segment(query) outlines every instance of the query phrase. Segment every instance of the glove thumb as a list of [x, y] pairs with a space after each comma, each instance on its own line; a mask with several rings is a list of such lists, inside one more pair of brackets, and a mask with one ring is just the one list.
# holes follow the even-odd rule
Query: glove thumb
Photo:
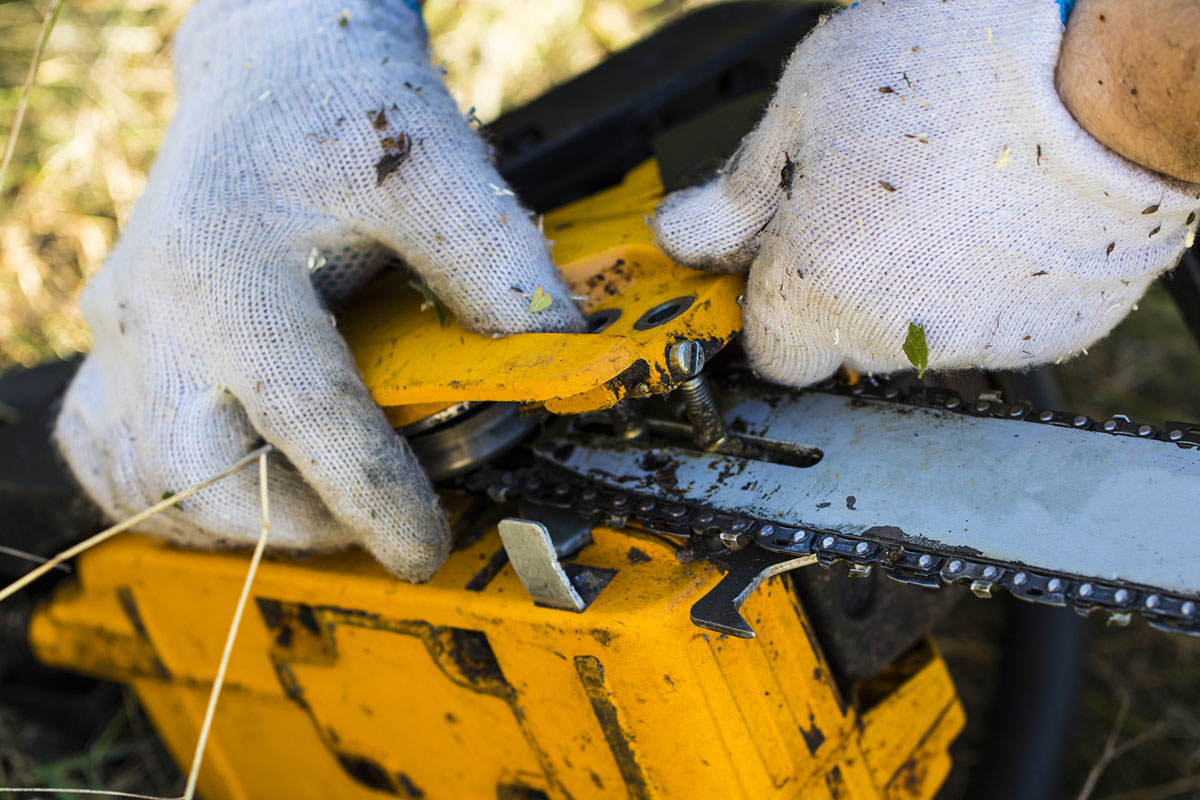
[[773, 101], [762, 121], [745, 139], [718, 175], [704, 185], [682, 189], [668, 196], [657, 209], [652, 225], [658, 247], [679, 264], [713, 272], [726, 273], [747, 271], [757, 252], [762, 235], [783, 197], [791, 197], [792, 183], [799, 175], [800, 166], [790, 154], [790, 127], [783, 111]]

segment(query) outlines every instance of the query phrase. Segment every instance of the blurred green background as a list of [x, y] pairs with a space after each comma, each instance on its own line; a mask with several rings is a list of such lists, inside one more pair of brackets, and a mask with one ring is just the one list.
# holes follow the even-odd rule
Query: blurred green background
[[[43, 60], [13, 165], [0, 197], [0, 371], [65, 357], [88, 348], [89, 336], [74, 300], [83, 283], [97, 269], [128, 216], [173, 109], [170, 39], [190, 0], [71, 0], [64, 8]], [[713, 0], [428, 0], [426, 12], [436, 56], [459, 103], [485, 122], [585, 69], [679, 15]], [[1090, 796], [1112, 800], [1161, 800], [1200, 797], [1200, 646], [1195, 641], [1156, 633], [1138, 622], [1129, 630], [1108, 630], [1094, 623], [1082, 705], [1068, 763], [1068, 797], [1075, 798], [1101, 753], [1123, 702], [1130, 704], [1121, 739], [1149, 733], [1148, 742], [1112, 762]], [[1062, 368], [1071, 409], [1097, 416], [1123, 411], [1138, 420], [1200, 419], [1200, 350], [1188, 336], [1167, 293], [1156, 286], [1112, 336]], [[178, 777], [132, 699], [93, 741], [81, 744], [0, 707], [0, 786], [69, 785], [159, 793], [178, 791]], [[999, 654], [997, 603], [965, 602], [939, 638], [964, 693], [988, 698]], [[7, 137], [30, 58], [49, 0], [0, 2], [0, 140]], [[979, 759], [981, 738], [966, 737], [956, 756], [964, 767]], [[986, 727], [985, 709], [979, 709], [973, 724]]]

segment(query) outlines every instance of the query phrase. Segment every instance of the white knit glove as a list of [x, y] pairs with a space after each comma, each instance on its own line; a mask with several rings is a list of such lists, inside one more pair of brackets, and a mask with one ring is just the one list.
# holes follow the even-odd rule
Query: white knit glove
[[[81, 298], [96, 341], [66, 396], [55, 434], [63, 454], [88, 493], [114, 518], [127, 515], [220, 471], [264, 438], [281, 451], [270, 487], [274, 546], [325, 549], [361, 543], [395, 574], [412, 581], [428, 578], [443, 561], [451, 545], [443, 513], [408, 445], [394, 434], [368, 394], [323, 302], [341, 300], [398, 253], [467, 326], [490, 334], [579, 328], [583, 322], [551, 263], [544, 240], [488, 161], [487, 149], [462, 116], [430, 62], [420, 16], [400, 0], [200, 0], [179, 30], [175, 45], [179, 106], [145, 191], [118, 246]], [[245, 542], [258, 537], [256, 475], [251, 469], [201, 492], [141, 527], [184, 543]], [[553, 297], [549, 309], [531, 314], [529, 296], [540, 285]]]
[[819, 26], [795, 51], [764, 117], [715, 181], [671, 195], [660, 208], [654, 226], [660, 247], [681, 263], [718, 272], [750, 270], [744, 305], [744, 345], [757, 371], [779, 382], [800, 386], [825, 378], [842, 363], [863, 372], [880, 374], [911, 367], [903, 348], [910, 322], [925, 327], [931, 368], [1022, 368], [1071, 356], [1104, 335], [1123, 318], [1156, 275], [1173, 265], [1186, 245], [1200, 189], [1151, 174], [1105, 149], [1078, 126], [1057, 97], [1054, 75], [1063, 28], [1056, 0], [865, 0]]

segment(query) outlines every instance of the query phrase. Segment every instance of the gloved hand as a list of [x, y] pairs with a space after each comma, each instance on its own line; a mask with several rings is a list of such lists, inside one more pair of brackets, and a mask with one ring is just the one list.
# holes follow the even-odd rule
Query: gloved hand
[[[426, 580], [444, 560], [451, 542], [434, 493], [405, 442], [394, 434], [367, 392], [323, 302], [339, 301], [399, 253], [467, 327], [491, 334], [580, 329], [583, 321], [551, 264], [544, 241], [488, 160], [487, 150], [457, 108], [428, 59], [426, 35], [418, 14], [401, 2], [353, 0], [200, 0], [178, 31], [175, 47], [179, 105], [143, 195], [118, 245], [80, 300], [94, 333], [94, 346], [66, 395], [56, 434], [60, 449], [88, 493], [113, 517], [123, 517], [210, 476], [247, 452], [261, 435], [286, 455], [271, 472], [272, 545], [288, 548], [333, 548], [360, 542], [393, 573], [409, 580]], [[188, 544], [252, 541], [258, 536], [257, 477], [251, 469], [199, 493], [141, 527]], [[540, 285], [553, 297], [549, 309], [531, 314], [528, 296]]]
[[796, 49], [762, 121], [714, 181], [668, 196], [653, 222], [660, 247], [682, 264], [719, 272], [750, 271], [744, 302], [744, 345], [757, 372], [796, 387], [823, 380], [842, 363], [869, 374], [910, 368], [903, 350], [910, 322], [925, 328], [931, 368], [1023, 368], [1072, 356], [1105, 334], [1129, 311], [1154, 277], [1177, 261], [1194, 226], [1200, 187], [1160, 178], [1099, 145], [1076, 124], [1055, 93], [1054, 75], [1063, 26], [1056, 0], [865, 0], [818, 26]]

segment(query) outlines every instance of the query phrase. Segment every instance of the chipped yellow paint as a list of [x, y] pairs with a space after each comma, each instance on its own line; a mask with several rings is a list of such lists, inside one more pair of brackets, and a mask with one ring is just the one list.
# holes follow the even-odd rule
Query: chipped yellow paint
[[[555, 240], [554, 257], [573, 293], [585, 297], [583, 311], [618, 310], [621, 316], [608, 328], [597, 334], [522, 334], [496, 339], [469, 332], [453, 319], [440, 327], [433, 312], [421, 312], [422, 298], [399, 272], [381, 277], [342, 313], [338, 326], [355, 356], [367, 387], [395, 424], [413, 421], [429, 411], [402, 411], [401, 407], [419, 405], [432, 410], [466, 400], [539, 404], [556, 413], [577, 413], [609, 407], [630, 394], [663, 393], [673, 388], [684, 376], [672, 376], [666, 359], [670, 344], [685, 338], [704, 342], [711, 355], [737, 333], [742, 323], [737, 298], [744, 290], [743, 276], [706, 274], [676, 265], [653, 247], [645, 218], [662, 194], [655, 163], [649, 161], [631, 172], [624, 183], [546, 215], [546, 234]], [[648, 330], [634, 330], [634, 322], [662, 302], [689, 297], [692, 305], [678, 317]]]
[[[611, 579], [582, 614], [534, 606], [509, 565], [495, 559], [501, 547], [495, 528], [457, 551], [427, 585], [396, 581], [361, 551], [296, 560], [276, 554], [262, 563], [234, 650], [199, 785], [205, 798], [372, 798], [381, 790], [404, 797], [465, 798], [525, 797], [533, 789], [557, 800], [627, 796], [637, 798], [931, 798], [949, 766], [946, 748], [963, 721], [948, 674], [935, 649], [896, 665], [874, 689], [869, 710], [860, 714], [840, 696], [787, 577], [770, 579], [748, 601], [744, 611], [759, 633], [753, 641], [729, 638], [693, 627], [687, 609], [722, 577], [718, 569], [704, 561], [680, 564], [673, 546], [654, 536], [602, 528], [571, 563], [612, 572]], [[129, 534], [83, 555], [76, 575], [33, 620], [30, 642], [43, 662], [132, 685], [170, 750], [183, 765], [190, 757], [246, 565], [246, 553], [179, 550], [156, 540]]]

